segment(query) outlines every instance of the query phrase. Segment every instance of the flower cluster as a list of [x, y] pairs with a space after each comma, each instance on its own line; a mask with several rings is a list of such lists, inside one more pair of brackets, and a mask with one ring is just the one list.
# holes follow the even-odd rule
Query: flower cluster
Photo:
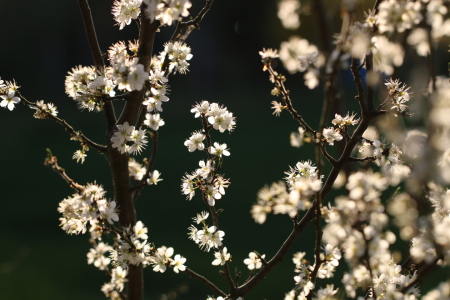
[[[144, 70], [144, 66], [138, 63], [137, 53], [139, 46], [139, 41], [129, 41], [128, 44], [121, 42], [116, 43], [111, 46], [108, 51], [108, 59], [111, 65], [105, 69], [104, 73], [100, 74], [94, 67], [86, 67], [80, 66], [73, 68], [66, 78], [65, 85], [66, 93], [77, 102], [81, 110], [86, 108], [90, 111], [102, 109], [105, 99], [116, 96], [115, 88], [127, 92], [143, 90], [145, 82], [150, 82], [151, 86], [149, 90], [145, 93], [146, 97], [142, 104], [147, 107], [147, 111], [154, 113], [162, 111], [162, 102], [166, 102], [170, 99], [166, 95], [169, 89], [167, 83], [168, 79], [161, 70], [162, 62], [153, 64], [153, 69], [148, 72]], [[176, 67], [180, 73], [184, 73], [189, 65], [186, 61], [193, 57], [190, 53], [190, 48], [183, 44], [176, 42], [176, 46], [169, 47], [170, 51], [169, 59], [173, 61], [169, 65], [170, 69]], [[160, 124], [162, 123], [149, 121], [151, 127], [158, 127], [153, 124]], [[165, 51], [161, 55], [165, 58]], [[147, 120], [152, 119], [147, 116]]]
[[58, 113], [57, 108], [53, 103], [44, 103], [44, 100], [39, 100], [41, 101], [36, 101], [34, 109], [36, 109], [36, 111], [34, 115], [34, 117], [40, 119], [44, 119], [48, 118], [49, 115], [56, 116], [57, 116]]
[[72, 98], [77, 101], [77, 103], [80, 109], [87, 109], [92, 112], [95, 108], [98, 111], [102, 109], [104, 103], [99, 100], [106, 96], [114, 97], [115, 93], [114, 89], [116, 85], [112, 80], [98, 74], [96, 69], [91, 66], [79, 66], [71, 69], [66, 77], [65, 84], [65, 92]]
[[249, 270], [254, 270], [259, 269], [262, 267], [264, 258], [265, 258], [265, 254], [261, 255], [255, 252], [250, 252], [249, 254], [249, 258], [248, 258], [244, 260], [244, 264], [246, 264]]
[[335, 127], [323, 128], [322, 135], [324, 139], [330, 146], [334, 146], [334, 141], [340, 141], [345, 137], [341, 134], [347, 133], [348, 126], [358, 124], [359, 119], [355, 119], [355, 115], [350, 115], [349, 113], [344, 117], [338, 114], [335, 114], [335, 118], [331, 121]]
[[367, 139], [363, 139], [361, 147], [359, 148], [359, 152], [363, 151], [371, 146], [375, 147], [374, 148], [373, 153], [373, 159], [378, 166], [384, 166], [386, 170], [390, 170], [397, 165], [401, 165], [402, 161], [400, 157], [401, 157], [403, 153], [400, 148], [396, 144], [392, 143], [383, 143], [379, 140], [370, 141]]
[[439, 185], [434, 183], [429, 183], [427, 187], [428, 189], [427, 197], [433, 207], [433, 211], [430, 218], [421, 220], [423, 225], [420, 229], [419, 234], [412, 239], [412, 245], [410, 249], [410, 253], [415, 263], [429, 263], [438, 257], [442, 259], [441, 264], [446, 265], [450, 264], [450, 233], [448, 229], [450, 225], [450, 190], [446, 189]]
[[94, 224], [95, 221], [107, 222], [111, 225], [114, 221], [118, 222], [118, 215], [115, 201], [109, 201], [104, 198], [105, 192], [102, 187], [96, 184], [89, 184], [80, 188], [80, 192], [79, 192], [65, 199], [59, 203], [58, 211], [62, 214], [60, 226], [69, 234], [77, 234], [86, 232], [88, 224]]
[[213, 160], [209, 160], [205, 163], [202, 159], [199, 163], [200, 168], [195, 171], [191, 174], [186, 174], [182, 179], [182, 193], [187, 196], [187, 199], [191, 200], [195, 194], [195, 189], [200, 189], [202, 193], [203, 199], [211, 206], [215, 206], [215, 200], [221, 199], [221, 197], [225, 194], [225, 190], [229, 185], [229, 180], [224, 178], [220, 175], [215, 174], [216, 165]]
[[253, 205], [251, 211], [252, 216], [256, 222], [261, 224], [265, 222], [268, 213], [281, 214], [288, 214], [291, 218], [296, 216], [299, 211], [308, 210], [311, 206], [310, 198], [321, 189], [322, 183], [317, 173], [316, 168], [310, 161], [298, 162], [294, 168], [290, 167], [290, 171], [284, 173], [289, 176], [285, 178], [288, 185], [289, 191], [287, 189], [285, 184], [281, 182], [277, 183], [273, 183], [270, 187], [263, 187], [258, 193], [257, 204]]
[[385, 84], [388, 90], [389, 94], [389, 98], [391, 102], [392, 106], [392, 109], [397, 109], [397, 111], [401, 112], [406, 111], [407, 107], [404, 103], [410, 100], [410, 94], [408, 91], [410, 88], [406, 86], [406, 84], [401, 85], [403, 84], [398, 80], [399, 79], [395, 80], [389, 79]]
[[189, 12], [188, 10], [192, 5], [189, 0], [143, 0], [147, 7], [145, 11], [148, 18], [152, 23], [155, 19], [160, 21], [162, 25], [172, 25], [172, 23], [180, 18], [180, 16], [185, 17], [189, 16]]
[[[132, 158], [131, 157], [128, 164], [128, 168], [129, 172], [131, 178], [132, 177], [137, 181], [141, 181], [147, 172], [147, 168], [142, 165]], [[163, 180], [164, 179], [160, 178], [161, 174], [158, 170], [155, 170], [149, 174], [149, 177], [147, 181], [147, 184], [152, 185], [157, 185], [158, 182]]]
[[92, 264], [96, 267], [101, 270], [106, 270], [111, 262], [110, 258], [105, 256], [105, 254], [106, 254], [113, 250], [114, 249], [110, 246], [102, 242], [101, 242], [97, 244], [96, 243], [95, 248], [91, 248], [89, 253], [87, 255], [88, 260], [88, 264]]
[[191, 53], [191, 48], [184, 43], [177, 41], [173, 42], [169, 42], [164, 45], [164, 51], [160, 52], [159, 58], [163, 63], [168, 58], [169, 68], [170, 73], [174, 70], [179, 73], [184, 74], [188, 71], [189, 64], [187, 61], [191, 59], [193, 56]]
[[380, 3], [379, 8], [378, 6], [379, 11], [376, 17], [376, 25], [378, 26], [378, 30], [382, 33], [387, 32], [391, 32], [395, 30], [398, 32], [402, 32], [407, 29], [411, 29], [413, 26], [419, 24], [423, 17], [420, 12], [421, 8], [421, 4], [420, 1], [411, 2], [409, 1], [403, 1], [387, 0]]
[[[207, 226], [206, 221], [209, 215], [207, 212], [201, 212], [203, 213], [196, 216], [198, 217], [193, 219], [198, 224], [202, 223], [203, 226], [201, 230], [198, 230], [193, 224], [189, 228], [189, 239], [193, 240], [202, 249], [209, 252], [213, 248], [219, 249], [222, 244], [223, 236], [226, 234], [222, 231], [218, 230], [216, 226]], [[216, 261], [218, 258], [218, 264], [223, 264], [230, 259], [230, 255], [226, 253], [226, 247], [223, 251], [216, 256]]]
[[128, 49], [134, 54], [130, 56], [124, 42], [119, 42], [110, 47], [108, 51], [108, 56], [111, 66], [107, 68], [106, 72], [109, 78], [117, 85], [119, 90], [133, 91], [135, 90], [139, 91], [143, 88], [145, 81], [149, 79], [149, 73], [144, 70], [144, 66], [138, 63], [138, 58], [136, 57], [138, 46], [138, 42], [129, 42]]
[[115, 20], [120, 27], [120, 30], [124, 28], [125, 26], [130, 24], [132, 19], [137, 19], [139, 16], [141, 11], [140, 7], [142, 3], [142, 0], [116, 0], [113, 4], [112, 14], [113, 14]]
[[231, 260], [231, 254], [227, 252], [227, 247], [223, 247], [223, 249], [214, 253], [215, 259], [212, 263], [212, 265], [223, 265], [227, 262]]
[[317, 167], [313, 165], [311, 161], [301, 161], [296, 164], [294, 168], [290, 167], [290, 170], [284, 174], [289, 175], [285, 179], [290, 189], [291, 190], [295, 188], [295, 183], [302, 182], [306, 180], [311, 182], [312, 186], [317, 186], [314, 189], [320, 188], [321, 182], [321, 178], [318, 177]]
[[334, 141], [339, 141], [343, 139], [343, 137], [339, 129], [336, 129], [332, 127], [328, 127], [330, 128], [324, 128], [322, 134], [326, 142], [330, 145], [334, 145]]
[[298, 133], [296, 132], [292, 132], [290, 135], [290, 143], [292, 147], [296, 147], [299, 148], [303, 145], [304, 139], [305, 130], [303, 127], [299, 127], [298, 129]]
[[278, 14], [277, 12], [278, 17], [282, 23], [283, 27], [294, 30], [295, 29], [299, 28], [300, 24], [300, 20], [299, 15], [301, 4], [299, 0], [283, 0], [278, 2]]
[[[364, 289], [373, 285], [376, 295], [383, 295], [388, 298], [400, 295], [400, 290], [404, 284], [413, 278], [414, 274], [405, 275], [400, 273], [402, 267], [392, 262], [392, 254], [389, 250], [389, 245], [395, 243], [395, 234], [383, 228], [387, 225], [388, 219], [384, 207], [380, 200], [381, 192], [387, 188], [388, 181], [379, 173], [367, 172], [356, 172], [349, 176], [346, 187], [349, 192], [348, 197], [340, 197], [335, 200], [336, 207], [322, 207], [322, 213], [328, 225], [324, 230], [323, 239], [331, 244], [341, 246], [344, 250], [345, 258], [351, 269], [349, 273], [345, 274], [342, 280], [345, 286], [346, 292], [349, 297], [355, 297], [357, 287]], [[417, 295], [418, 291], [414, 289], [407, 291], [407, 295]]]
[[18, 86], [13, 82], [6, 82], [6, 83], [2, 80], [0, 78], [0, 96], [2, 99], [1, 103], [0, 101], [0, 106], [8, 109], [11, 111], [15, 108], [15, 104], [19, 103], [20, 102], [20, 98], [16, 96], [17, 90], [18, 90]]
[[[182, 179], [182, 192], [190, 200], [194, 197], [196, 189], [200, 189], [204, 200], [211, 206], [215, 206], [215, 200], [220, 199], [225, 193], [225, 189], [229, 184], [229, 180], [225, 179], [222, 175], [217, 174], [217, 170], [221, 168], [223, 157], [231, 155], [226, 144], [221, 144], [216, 142], [212, 145], [205, 145], [204, 142], [209, 131], [213, 128], [222, 132], [226, 130], [232, 131], [234, 129], [235, 119], [232, 114], [226, 108], [215, 103], [210, 103], [207, 101], [203, 101], [199, 104], [195, 105], [191, 112], [194, 113], [196, 118], [201, 117], [204, 128], [200, 131], [193, 132], [191, 136], [184, 144], [190, 152], [197, 150], [206, 150], [208, 154], [208, 160], [199, 162], [199, 168], [191, 174], [186, 174]], [[211, 143], [209, 138], [207, 143]]]
[[125, 284], [128, 280], [126, 277], [128, 273], [127, 269], [119, 266], [111, 270], [111, 280], [109, 283], [105, 283], [102, 287], [101, 290], [105, 295], [105, 296], [110, 298], [111, 299], [118, 299], [116, 300], [122, 299], [120, 296], [120, 292], [122, 292]]
[[279, 55], [280, 59], [287, 70], [291, 73], [302, 72], [306, 70], [310, 64], [314, 65], [316, 64], [321, 65], [321, 57], [319, 57], [319, 52], [318, 48], [314, 45], [309, 43], [306, 39], [302, 39], [296, 36], [293, 36], [286, 42], [281, 43]]
[[318, 86], [320, 74], [319, 70], [324, 64], [324, 59], [323, 55], [319, 54], [318, 48], [314, 45], [309, 43], [306, 39], [302, 39], [296, 36], [292, 36], [288, 42], [282, 42], [280, 48], [280, 52], [279, 56], [285, 68], [292, 74], [298, 72], [308, 71], [304, 74], [305, 84], [308, 88], [313, 89]]
[[234, 128], [235, 124], [235, 117], [233, 117], [233, 113], [229, 112], [226, 107], [221, 106], [216, 103], [210, 103], [204, 100], [199, 104], [195, 105], [191, 112], [195, 114], [195, 118], [201, 117], [207, 119], [208, 123], [212, 125], [213, 128], [222, 132], [226, 130], [231, 132]]
[[112, 147], [117, 149], [121, 154], [128, 153], [132, 154], [136, 153], [140, 153], [143, 149], [143, 147], [147, 144], [146, 135], [145, 137], [146, 131], [141, 129], [136, 130], [134, 126], [130, 126], [127, 121], [123, 124], [118, 124], [117, 129], [114, 134], [111, 138]]
[[170, 100], [167, 96], [168, 89], [168, 85], [164, 84], [169, 80], [167, 78], [158, 74], [162, 71], [156, 70], [155, 72], [151, 71], [150, 74], [150, 82], [154, 85], [151, 88], [142, 104], [146, 106], [148, 112], [158, 113], [163, 111], [162, 107], [162, 103]]
[[148, 242], [148, 230], [140, 220], [132, 227], [125, 228], [120, 235], [118, 233], [116, 240], [116, 245], [113, 249], [109, 249], [110, 253], [110, 258], [115, 269], [120, 268], [126, 269], [129, 264], [138, 265], [142, 264], [144, 267], [153, 266], [153, 271], [162, 273], [166, 271], [167, 267], [173, 268], [174, 272], [184, 271], [186, 267], [184, 265], [187, 259], [177, 254], [173, 259], [174, 249], [163, 246], [156, 249]]
[[[303, 258], [305, 254], [304, 252], [299, 252], [294, 255], [293, 261], [295, 265], [295, 272], [299, 274], [293, 277], [296, 284], [296, 289], [286, 294], [285, 300], [294, 300], [295, 291], [298, 290], [300, 291], [299, 295], [297, 299], [303, 299], [316, 287], [312, 280], [311, 275], [316, 267], [315, 264], [311, 265], [305, 260]], [[320, 253], [320, 258], [321, 262], [317, 273], [317, 277], [322, 279], [325, 278], [329, 278], [333, 277], [336, 266], [337, 267], [342, 256], [339, 249], [329, 244], [327, 244], [322, 247], [323, 252]], [[321, 289], [317, 291], [318, 299], [324, 294], [334, 294], [338, 291], [328, 287], [325, 289]]]

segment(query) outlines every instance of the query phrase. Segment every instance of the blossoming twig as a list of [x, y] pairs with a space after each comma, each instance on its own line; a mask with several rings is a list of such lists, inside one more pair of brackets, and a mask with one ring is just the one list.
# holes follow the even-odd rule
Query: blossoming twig
[[58, 164], [57, 157], [52, 155], [52, 154], [51, 150], [47, 148], [47, 157], [44, 162], [45, 165], [53, 167], [52, 168], [52, 169], [59, 173], [60, 176], [68, 183], [70, 187], [81, 193], [84, 189], [83, 186], [77, 183], [72, 179], [65, 173], [65, 169], [59, 166]]
[[[65, 127], [66, 131], [69, 132], [72, 137], [73, 138], [78, 140], [79, 138], [84, 143], [92, 147], [101, 153], [105, 153], [106, 151], [106, 146], [98, 144], [92, 141], [79, 131], [75, 131], [75, 129], [64, 120], [50, 113], [45, 112], [46, 116], [46, 117], [50, 118], [54, 120]], [[37, 107], [36, 103], [34, 103], [29, 101], [18, 92], [17, 91], [17, 96], [21, 97], [20, 98], [28, 107], [33, 108]]]
[[193, 277], [199, 280], [209, 287], [217, 294], [223, 297], [225, 297], [227, 294], [221, 290], [214, 284], [208, 280], [208, 279], [201, 275], [186, 267], [185, 272], [189, 274]]
[[354, 81], [357, 87], [358, 93], [358, 95], [354, 97], [358, 100], [359, 104], [361, 110], [363, 115], [367, 113], [367, 109], [366, 105], [364, 101], [364, 89], [362, 83], [360, 72], [360, 69], [358, 65], [358, 60], [353, 58], [352, 60], [351, 69], [354, 79]]
[[[170, 40], [172, 43], [176, 41], [176, 39], [180, 36], [182, 29], [192, 26], [197, 29], [200, 29], [199, 24], [203, 19], [203, 18], [210, 9], [214, 0], [206, 0], [205, 6], [202, 9], [196, 17], [192, 20], [184, 22], [178, 22], [177, 26]], [[161, 68], [162, 71], [167, 75], [168, 75], [169, 69], [169, 60], [168, 58], [169, 54], [167, 53], [164, 59], [164, 62]], [[183, 38], [185, 39], [188, 37], [186, 36]]]
[[153, 168], [154, 163], [157, 151], [158, 151], [158, 131], [152, 131], [151, 134], [153, 145], [152, 151], [150, 159], [146, 165], [146, 172], [144, 176], [143, 177], [134, 188], [134, 202], [135, 202], [139, 194], [139, 192], [144, 186], [148, 184], [147, 182], [150, 177], [151, 171]]
[[[98, 71], [102, 72], [104, 69], [104, 63], [97, 37], [90, 8], [87, 0], [78, 0], [78, 2], [81, 12], [85, 28], [89, 46], [91, 51], [91, 54], [94, 60], [94, 63]], [[105, 103], [104, 107], [105, 115], [109, 129], [113, 127], [116, 121], [116, 117], [115, 115], [114, 108], [111, 103]]]
[[305, 127], [305, 129], [315, 137], [316, 133], [304, 120], [293, 107], [292, 102], [289, 95], [289, 91], [286, 88], [283, 82], [279, 77], [277, 72], [272, 68], [271, 64], [267, 64], [269, 65], [266, 65], [268, 70], [270, 74], [274, 79], [279, 87], [280, 91], [282, 95], [282, 98], [286, 104], [287, 108], [291, 114], [294, 119], [298, 120], [301, 125]]

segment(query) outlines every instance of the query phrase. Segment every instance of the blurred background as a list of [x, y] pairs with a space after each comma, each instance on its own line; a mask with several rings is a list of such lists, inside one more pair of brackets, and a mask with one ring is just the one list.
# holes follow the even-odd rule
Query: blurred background
[[[206, 208], [198, 196], [188, 202], [180, 192], [181, 177], [197, 168], [199, 160], [206, 158], [201, 152], [189, 153], [183, 143], [202, 124], [189, 112], [194, 103], [204, 100], [220, 103], [233, 112], [238, 125], [232, 134], [212, 132], [213, 141], [227, 144], [232, 154], [224, 160], [223, 173], [232, 183], [217, 206], [224, 209], [220, 219], [221, 230], [225, 230], [224, 242], [233, 257], [232, 273], [242, 271], [242, 278], [247, 278], [249, 269], [241, 262], [254, 250], [271, 258], [290, 232], [292, 223], [288, 217], [270, 215], [265, 225], [257, 225], [250, 216], [250, 209], [260, 188], [284, 177], [284, 172], [301, 160], [314, 159], [313, 147], [292, 148], [289, 143], [289, 133], [297, 131], [298, 125], [287, 113], [278, 118], [273, 117], [270, 102], [276, 99], [269, 94], [272, 86], [268, 80], [268, 73], [264, 73], [258, 52], [264, 48], [279, 48], [280, 43], [295, 33], [318, 45], [317, 20], [312, 16], [301, 16], [302, 25], [297, 32], [284, 30], [277, 16], [276, 0], [217, 0], [200, 25], [201, 30], [192, 32], [186, 42], [192, 49], [193, 56], [188, 74], [170, 77], [170, 102], [163, 104], [165, 125], [159, 129], [160, 143], [155, 168], [161, 172], [163, 180], [158, 185], [145, 188], [137, 204], [138, 217], [149, 229], [149, 240], [160, 246], [174, 247], [175, 252], [187, 258], [187, 266], [199, 273], [207, 276], [220, 287], [226, 288], [218, 267], [212, 266], [213, 252], [203, 252], [186, 236], [193, 217]], [[109, 279], [103, 273], [87, 263], [86, 255], [89, 251], [88, 235], [70, 236], [59, 228], [58, 202], [74, 193], [57, 174], [43, 164], [47, 147], [58, 157], [60, 164], [77, 183], [84, 184], [96, 181], [108, 191], [108, 199], [113, 197], [108, 161], [92, 149], [82, 166], [70, 158], [80, 145], [70, 140], [63, 127], [49, 120], [35, 119], [31, 110], [19, 104], [14, 111], [1, 110], [0, 131], [2, 141], [0, 165], [3, 171], [0, 180], [0, 299], [105, 299], [99, 288]], [[58, 108], [60, 117], [95, 141], [105, 144], [105, 123], [103, 114], [77, 110], [75, 102], [65, 95], [64, 82], [67, 72], [77, 65], [93, 65], [77, 1], [44, 0], [40, 1], [2, 0], [0, 4], [2, 36], [3, 43], [0, 49], [0, 75], [3, 80], [16, 80], [24, 97], [31, 101], [43, 100], [54, 103]], [[155, 273], [150, 269], [145, 269], [146, 299], [204, 299], [212, 293], [207, 287], [183, 274], [175, 274], [170, 270], [163, 274]], [[280, 299], [294, 287], [292, 253], [299, 251], [311, 252], [315, 234], [311, 225], [298, 240], [290, 254], [246, 299]], [[97, 0], [90, 3], [101, 49], [104, 53], [113, 42], [137, 38], [137, 26], [133, 23], [121, 30], [115, 25], [111, 14], [112, 0]], [[299, 113], [313, 126], [318, 126], [322, 95], [321, 88], [311, 91], [304, 88], [302, 73], [288, 77], [287, 84]], [[165, 26], [156, 37], [154, 53], [159, 53], [175, 28]], [[350, 75], [345, 73], [349, 80], [344, 98], [352, 100], [355, 94]], [[191, 0], [194, 15], [205, 5], [203, 0]], [[334, 13], [339, 16], [339, 6], [333, 5]], [[338, 21], [334, 27], [337, 33], [340, 27]], [[279, 65], [278, 70], [286, 73]]]

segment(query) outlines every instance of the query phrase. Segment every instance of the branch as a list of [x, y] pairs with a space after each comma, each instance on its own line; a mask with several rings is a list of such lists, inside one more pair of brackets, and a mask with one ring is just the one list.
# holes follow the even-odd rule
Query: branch
[[213, 0], [206, 0], [205, 6], [202, 9], [199, 13], [193, 20], [185, 22], [182, 22], [181, 25], [182, 28], [185, 28], [189, 26], [193, 26], [198, 29], [200, 29], [199, 24], [201, 22], [203, 18], [206, 14], [211, 8], [212, 4], [215, 1]]
[[301, 115], [299, 115], [297, 111], [293, 108], [292, 101], [290, 98], [289, 93], [284, 84], [283, 79], [286, 78], [282, 75], [280, 75], [272, 68], [271, 64], [270, 64], [265, 65], [265, 66], [269, 72], [273, 81], [275, 81], [282, 95], [282, 99], [283, 99], [286, 105], [288, 110], [291, 114], [293, 118], [297, 120], [306, 130], [308, 132], [312, 134], [314, 139], [316, 138], [316, 131], [311, 128], [304, 120]]
[[98, 71], [103, 72], [104, 68], [104, 62], [101, 53], [92, 17], [90, 8], [87, 0], [78, 0], [78, 2], [81, 12], [84, 24], [89, 45], [94, 61], [94, 63]]
[[152, 137], [153, 145], [152, 151], [150, 159], [146, 165], [147, 170], [145, 174], [138, 184], [133, 188], [134, 192], [133, 199], [134, 197], [134, 203], [136, 203], [138, 197], [140, 192], [144, 186], [148, 185], [147, 181], [150, 177], [150, 173], [153, 168], [154, 163], [157, 151], [158, 151], [158, 133], [159, 132], [155, 131], [151, 133]]
[[285, 241], [278, 251], [270, 261], [265, 265], [261, 269], [256, 275], [247, 282], [236, 289], [236, 295], [243, 296], [249, 292], [255, 287], [281, 262], [298, 237], [306, 227], [310, 221], [314, 219], [314, 209], [312, 206], [307, 212], [303, 218], [299, 223], [294, 225], [294, 228], [289, 236]]
[[[374, 104], [374, 89], [371, 83], [368, 80], [368, 85], [367, 104], [367, 109], [372, 112], [375, 111]], [[366, 72], [367, 76], [371, 76], [370, 75], [373, 71], [373, 54], [367, 54], [365, 60], [366, 68]]]
[[[139, 57], [138, 63], [143, 65], [145, 72], [149, 72], [153, 48], [155, 34], [159, 27], [159, 21], [157, 20], [151, 23], [144, 13], [140, 15], [141, 22], [139, 38], [138, 58]], [[134, 125], [139, 120], [139, 110], [140, 110], [146, 89], [144, 87], [139, 91], [133, 91], [128, 94], [126, 103], [118, 122], [120, 124], [127, 122]], [[142, 3], [141, 11], [145, 11], [146, 7], [146, 3]]]
[[59, 166], [57, 161], [57, 157], [52, 155], [51, 150], [46, 148], [47, 152], [47, 157], [44, 162], [44, 165], [49, 166], [55, 171], [68, 183], [71, 188], [75, 189], [78, 193], [82, 193], [84, 189], [85, 188], [81, 185], [77, 183], [72, 179], [65, 173], [65, 169]]
[[[369, 81], [368, 84], [367, 106], [368, 110], [372, 112], [375, 111], [374, 104], [374, 90]], [[366, 76], [370, 76], [373, 70], [373, 55], [374, 54], [370, 53], [365, 57], [366, 71]], [[374, 5], [373, 12], [375, 16], [379, 11], [378, 7], [383, 0], [377, 0]], [[372, 32], [375, 33], [378, 29], [377, 25], [375, 24], [372, 29]]]
[[[184, 22], [178, 22], [177, 26], [169, 42], [175, 42], [176, 39], [180, 36], [181, 32], [184, 28], [189, 28], [187, 27], [192, 26], [197, 29], [200, 29], [199, 24], [203, 19], [203, 18], [210, 9], [214, 0], [206, 0], [205, 6], [202, 9], [196, 17], [192, 20]], [[164, 59], [163, 65], [162, 65], [161, 69], [166, 75], [167, 76], [168, 75], [168, 71], [169, 63], [168, 56], [169, 54], [167, 53]], [[183, 38], [186, 40], [187, 36]]]
[[370, 161], [374, 161], [377, 159], [373, 156], [371, 156], [363, 158], [349, 157], [349, 161], [358, 162]]
[[319, 147], [322, 153], [325, 157], [330, 163], [333, 167], [335, 165], [337, 161], [326, 151], [325, 145], [319, 145]]
[[418, 284], [418, 283], [422, 278], [436, 267], [439, 260], [442, 259], [442, 256], [437, 256], [432, 262], [424, 266], [418, 273], [418, 274], [415, 279], [406, 284], [401, 288], [400, 292], [404, 294], [411, 288]]
[[[105, 66], [99, 45], [90, 8], [87, 0], [77, 0], [80, 8], [85, 28], [88, 41], [92, 56], [94, 60], [94, 63], [99, 73], [103, 74]], [[111, 103], [105, 102], [104, 109], [107, 122], [108, 130], [114, 127], [116, 120], [114, 109]]]
[[358, 100], [360, 108], [362, 112], [362, 114], [366, 114], [367, 113], [367, 109], [366, 105], [364, 101], [364, 90], [362, 82], [360, 73], [360, 69], [358, 65], [358, 60], [353, 58], [352, 60], [351, 69], [354, 79], [354, 81], [357, 87], [358, 93], [358, 95], [354, 97]]
[[46, 111], [40, 109], [37, 104], [29, 101], [18, 92], [16, 92], [16, 94], [28, 107], [39, 110], [44, 113], [46, 117], [54, 120], [65, 127], [66, 131], [72, 136], [72, 139], [77, 140], [81, 140], [83, 143], [88, 145], [92, 147], [101, 153], [105, 153], [106, 151], [106, 146], [98, 144], [92, 141], [84, 135], [81, 131], [77, 131], [64, 120]]
[[[315, 257], [315, 265], [313, 270], [311, 273], [311, 282], [315, 284], [316, 278], [317, 278], [317, 274], [323, 262], [320, 257], [321, 252], [320, 249], [322, 242], [322, 237], [323, 233], [321, 225], [321, 204], [322, 202], [320, 198], [320, 193], [317, 193], [316, 198], [314, 202], [314, 206], [316, 211], [316, 217], [315, 221], [316, 229], [316, 234]], [[312, 299], [312, 293], [311, 291], [308, 295], [308, 299]]]
[[185, 272], [189, 274], [193, 277], [197, 279], [202, 282], [209, 287], [217, 294], [223, 297], [225, 297], [228, 295], [221, 290], [218, 287], [203, 276], [197, 273], [186, 267]]
[[315, 11], [319, 25], [319, 32], [321, 33], [320, 37], [324, 51], [328, 54], [331, 52], [330, 33], [330, 22], [325, 9], [324, 6], [323, 0], [317, 0], [313, 2], [313, 7]]

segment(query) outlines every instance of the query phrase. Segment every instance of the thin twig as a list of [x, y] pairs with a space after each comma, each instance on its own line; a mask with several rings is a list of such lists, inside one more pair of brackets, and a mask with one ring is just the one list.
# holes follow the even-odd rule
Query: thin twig
[[133, 189], [134, 195], [133, 194], [134, 202], [135, 204], [137, 199], [139, 195], [140, 191], [144, 186], [148, 185], [148, 181], [150, 178], [153, 167], [158, 149], [158, 132], [154, 130], [151, 134], [152, 142], [153, 140], [153, 145], [151, 155], [149, 160], [147, 164], [146, 165], [146, 172], [144, 176], [143, 177]]
[[401, 293], [405, 294], [410, 289], [416, 285], [417, 285], [420, 280], [437, 266], [438, 261], [442, 259], [442, 256], [437, 256], [432, 262], [426, 265], [420, 270], [419, 269], [418, 274], [415, 279], [412, 280], [403, 286], [400, 290]]
[[358, 92], [358, 95], [354, 97], [358, 100], [358, 101], [361, 111], [365, 114], [367, 110], [367, 107], [364, 101], [364, 90], [361, 78], [360, 71], [358, 64], [358, 60], [353, 58], [352, 60], [351, 69]]
[[[105, 66], [99, 45], [92, 16], [90, 8], [87, 0], [78, 0], [78, 2], [81, 12], [86, 32], [86, 34], [91, 52], [95, 65], [99, 73], [103, 74]], [[114, 108], [110, 102], [105, 102], [104, 106], [105, 118], [106, 116], [108, 130], [110, 130], [115, 126], [116, 118]]]
[[82, 193], [84, 191], [84, 187], [81, 185], [77, 183], [72, 179], [65, 173], [65, 169], [59, 166], [58, 164], [57, 157], [52, 155], [50, 149], [47, 149], [47, 157], [44, 162], [45, 165], [49, 166], [55, 171], [68, 183], [71, 188], [75, 189], [78, 193]]
[[[316, 213], [315, 223], [316, 231], [316, 241], [314, 253], [315, 253], [315, 263], [313, 271], [312, 271], [310, 276], [310, 280], [314, 285], [316, 280], [318, 272], [323, 262], [321, 258], [321, 253], [322, 237], [323, 233], [321, 225], [321, 204], [322, 202], [320, 198], [320, 193], [316, 193], [316, 198], [314, 202], [314, 205]], [[312, 299], [312, 292], [310, 292], [307, 297], [308, 299]]]
[[81, 131], [77, 131], [63, 119], [60, 118], [50, 113], [39, 108], [37, 104], [29, 101], [18, 92], [15, 94], [29, 107], [33, 109], [39, 110], [44, 113], [47, 118], [55, 120], [58, 123], [64, 126], [67, 132], [71, 135], [72, 139], [76, 140], [80, 140], [84, 143], [92, 147], [101, 153], [106, 153], [106, 146], [98, 144], [94, 142], [85, 136]]
[[[192, 20], [184, 22], [178, 22], [177, 26], [169, 42], [174, 43], [180, 35], [182, 30], [191, 26], [197, 29], [200, 29], [199, 24], [203, 19], [206, 14], [211, 8], [212, 4], [215, 0], [206, 0], [205, 6], [202, 9], [196, 17]], [[169, 70], [169, 61], [168, 56], [169, 54], [167, 53], [164, 59], [161, 69], [166, 75], [167, 77]], [[188, 37], [186, 36], [183, 38], [185, 39]]]
[[216, 294], [221, 296], [224, 297], [228, 295], [221, 290], [214, 284], [208, 280], [208, 279], [201, 275], [186, 267], [185, 272], [191, 275], [192, 277], [197, 279], [202, 282], [213, 290]]
[[289, 112], [291, 113], [292, 117], [298, 121], [306, 130], [308, 132], [313, 135], [314, 140], [316, 137], [316, 131], [311, 128], [302, 117], [294, 108], [292, 104], [292, 100], [290, 99], [289, 92], [286, 88], [282, 79], [282, 76], [284, 79], [284, 76], [278, 74], [273, 68], [270, 64], [266, 65], [266, 66], [272, 78], [275, 80], [278, 87], [282, 95], [282, 99], [283, 99]]
[[336, 163], [336, 161], [326, 150], [325, 145], [319, 145], [319, 147], [322, 153], [325, 157], [330, 163], [333, 167]]
[[370, 161], [374, 161], [377, 159], [373, 156], [371, 156], [363, 158], [349, 157], [349, 161], [359, 162]]

